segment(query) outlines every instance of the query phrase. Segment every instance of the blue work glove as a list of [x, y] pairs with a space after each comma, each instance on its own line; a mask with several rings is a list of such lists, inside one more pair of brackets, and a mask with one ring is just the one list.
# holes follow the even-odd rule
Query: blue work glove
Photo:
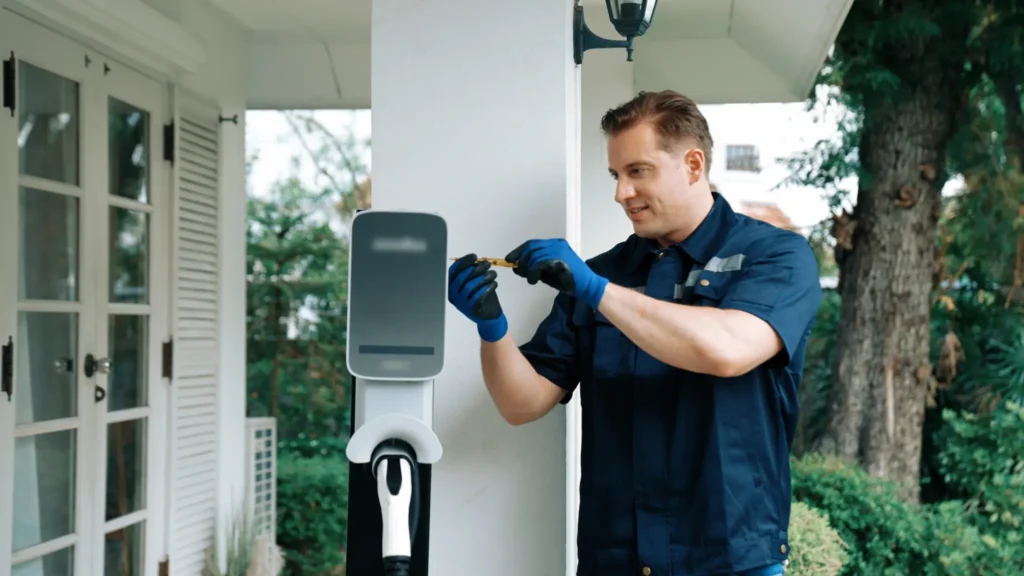
[[609, 281], [595, 273], [574, 251], [564, 239], [536, 239], [525, 242], [507, 255], [505, 260], [516, 265], [514, 269], [515, 274], [526, 278], [530, 284], [535, 284], [539, 281], [560, 291], [574, 296], [581, 301], [596, 309], [600, 302]]
[[463, 314], [477, 325], [480, 337], [487, 342], [497, 342], [507, 333], [508, 325], [496, 292], [497, 285], [495, 272], [488, 261], [477, 262], [476, 254], [467, 254], [452, 264], [449, 269], [448, 301]]

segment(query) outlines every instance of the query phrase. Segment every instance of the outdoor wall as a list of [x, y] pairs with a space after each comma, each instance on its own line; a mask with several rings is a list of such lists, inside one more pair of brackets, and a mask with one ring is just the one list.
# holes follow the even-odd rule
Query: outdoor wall
[[[418, 3], [401, 0], [377, 0], [374, 5], [372, 86], [374, 209], [422, 210], [441, 213], [448, 221], [451, 256], [472, 252], [499, 258], [529, 238], [568, 237], [578, 245], [579, 199], [577, 194], [579, 89], [578, 76], [571, 59], [571, 3], [530, 0], [515, 2], [457, 1]], [[444, 458], [434, 467], [430, 543], [431, 574], [550, 575], [567, 573], [566, 409], [560, 406], [538, 422], [512, 428], [498, 415], [482, 380], [479, 361], [479, 338], [473, 324], [449, 307], [446, 367], [436, 386], [434, 425], [444, 447]], [[542, 285], [532, 286], [506, 269], [499, 270], [499, 295], [516, 342], [525, 342], [550, 308], [555, 292]], [[463, 27], [452, 35], [452, 22], [488, 22], [500, 25]]]
[[[585, 258], [590, 258], [609, 249], [632, 234], [631, 223], [615, 200], [615, 182], [608, 173], [607, 152], [607, 141], [600, 129], [600, 120], [607, 110], [634, 97], [633, 64], [627, 61], [625, 51], [620, 49], [586, 51], [582, 69], [581, 156], [582, 245], [580, 254]], [[593, 18], [587, 23], [596, 34], [613, 38], [615, 33], [607, 18]]]

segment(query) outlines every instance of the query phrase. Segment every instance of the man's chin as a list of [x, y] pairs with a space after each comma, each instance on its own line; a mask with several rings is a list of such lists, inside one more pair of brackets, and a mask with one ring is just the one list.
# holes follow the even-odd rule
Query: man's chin
[[651, 226], [640, 223], [634, 223], [633, 226], [634, 234], [640, 238], [651, 239], [659, 238], [662, 235]]

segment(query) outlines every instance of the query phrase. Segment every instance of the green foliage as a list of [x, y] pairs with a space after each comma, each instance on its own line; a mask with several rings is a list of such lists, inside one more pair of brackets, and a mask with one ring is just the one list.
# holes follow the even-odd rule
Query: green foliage
[[794, 499], [825, 513], [843, 541], [849, 546], [849, 558], [842, 575], [867, 574], [882, 576], [916, 574], [910, 567], [924, 565], [927, 551], [921, 540], [923, 526], [921, 516], [914, 507], [901, 501], [894, 485], [871, 477], [857, 466], [816, 454], [809, 454], [793, 461], [792, 483]]
[[274, 185], [269, 198], [249, 198], [248, 259], [248, 409], [251, 416], [277, 416], [280, 438], [346, 436], [348, 432], [347, 414], [350, 378], [345, 363], [347, 244], [323, 217], [323, 196], [304, 188], [297, 179], [289, 179]]
[[839, 294], [833, 290], [825, 290], [808, 340], [804, 371], [800, 389], [800, 415], [794, 445], [794, 453], [801, 454], [812, 449], [815, 442], [825, 432], [836, 352], [836, 343], [840, 321], [841, 301]]
[[277, 543], [284, 550], [286, 574], [292, 576], [344, 575], [345, 544], [347, 536], [348, 492], [348, 461], [342, 457], [318, 457], [308, 458], [282, 453], [278, 461], [277, 515]]
[[370, 144], [356, 139], [349, 130], [334, 128], [312, 112], [290, 111], [281, 114], [292, 130], [291, 138], [303, 152], [292, 159], [293, 171], [310, 162], [316, 176], [310, 185], [293, 176], [277, 182], [265, 194], [249, 194], [248, 255], [248, 408], [250, 416], [276, 416], [281, 440], [343, 442], [349, 430], [348, 407], [350, 378], [345, 363], [348, 250], [344, 228], [355, 207], [368, 207], [367, 168], [362, 157]]
[[[858, 176], [860, 171], [859, 146], [862, 118], [861, 112], [846, 94], [823, 84], [816, 92], [812, 92], [807, 102], [807, 109], [819, 118], [835, 116], [837, 120], [837, 129], [833, 134], [816, 142], [812, 147], [789, 158], [782, 158], [777, 162], [787, 168], [788, 176], [777, 184], [776, 189], [788, 186], [816, 188], [827, 194], [828, 205], [834, 210], [842, 206], [849, 198], [848, 190], [842, 185], [847, 179]], [[827, 64], [822, 73], [827, 75], [830, 68]]]
[[838, 267], [835, 261], [834, 254], [834, 243], [831, 239], [829, 230], [828, 221], [823, 221], [813, 226], [808, 235], [808, 241], [811, 246], [817, 260], [819, 277], [838, 277]]
[[[345, 452], [347, 445], [347, 439], [343, 437], [328, 436], [314, 437], [301, 433], [295, 437], [278, 441], [278, 451], [299, 457], [306, 458], [324, 457], [333, 458], [347, 458]], [[346, 412], [346, 416], [351, 413]]]
[[[988, 76], [982, 76], [968, 96], [972, 104], [963, 113], [958, 131], [949, 148], [950, 166], [964, 175], [964, 185], [960, 194], [947, 200], [942, 224], [945, 234], [939, 241], [947, 274], [954, 274], [962, 268], [965, 277], [973, 280], [986, 289], [1012, 284], [1024, 265], [1020, 251], [1024, 246], [1024, 179], [1018, 165], [1022, 150], [1011, 150], [1010, 140], [1021, 137], [1024, 132], [1013, 133], [1009, 124], [1008, 109], [994, 81]], [[1005, 304], [1007, 294], [1001, 293], [999, 300]], [[1020, 115], [1019, 100], [1014, 105]]]
[[838, 532], [829, 525], [827, 516], [801, 502], [792, 503], [789, 530], [789, 539], [790, 551], [786, 574], [790, 576], [838, 576], [848, 558], [846, 546], [839, 536]]
[[[829, 523], [848, 547], [849, 560], [840, 574], [856, 574], [944, 576], [970, 576], [981, 575], [1008, 576], [1024, 573], [1024, 550], [1020, 538], [1022, 485], [1019, 452], [1011, 465], [1004, 453], [992, 465], [981, 445], [996, 443], [995, 437], [1007, 433], [1014, 436], [1013, 445], [1022, 446], [1024, 415], [1018, 407], [1008, 411], [1000, 423], [984, 429], [975, 428], [972, 417], [946, 416], [963, 424], [954, 427], [963, 432], [958, 439], [950, 438], [949, 450], [950, 480], [977, 487], [972, 493], [986, 495], [925, 505], [908, 504], [900, 500], [895, 483], [871, 477], [858, 466], [813, 453], [793, 461], [793, 498], [825, 513]], [[999, 502], [988, 506], [989, 498]]]
[[[940, 304], [933, 311], [931, 337], [932, 361], [945, 385], [940, 397], [940, 407], [964, 408], [987, 412], [1004, 397], [1021, 397], [1024, 393], [1024, 328], [1019, 307], [1006, 308], [993, 292], [975, 286], [947, 293], [949, 305]], [[950, 333], [955, 334], [955, 341], [946, 341]], [[959, 344], [959, 354], [949, 348]]]
[[[247, 253], [247, 360], [248, 416], [275, 416], [278, 430], [277, 541], [285, 549], [287, 574], [319, 576], [344, 573], [344, 548], [346, 538], [348, 466], [344, 452], [350, 428], [349, 396], [351, 379], [346, 366], [348, 251], [346, 227], [355, 209], [369, 207], [370, 191], [364, 157], [370, 142], [360, 142], [348, 131], [327, 125], [323, 117], [311, 112], [291, 111], [281, 114], [292, 130], [291, 140], [301, 152], [291, 160], [294, 173], [311, 162], [316, 176], [308, 184], [293, 176], [278, 181], [268, 190], [250, 191], [248, 204]], [[254, 153], [247, 168], [259, 157]]]
[[965, 515], [962, 502], [957, 501], [947, 501], [927, 506], [922, 509], [922, 538], [930, 550], [927, 564], [917, 568], [917, 572], [911, 573], [926, 576], [1011, 576], [1005, 572], [993, 571], [993, 540], [984, 537], [978, 529], [972, 525]]
[[992, 550], [989, 569], [986, 574], [1024, 574], [1024, 466], [1024, 407], [1014, 402], [1003, 402], [991, 414], [981, 415], [965, 412], [944, 411], [943, 419], [947, 426], [939, 434], [939, 445], [943, 447], [939, 456], [940, 468], [948, 485], [965, 497], [965, 510], [980, 533], [983, 540]]

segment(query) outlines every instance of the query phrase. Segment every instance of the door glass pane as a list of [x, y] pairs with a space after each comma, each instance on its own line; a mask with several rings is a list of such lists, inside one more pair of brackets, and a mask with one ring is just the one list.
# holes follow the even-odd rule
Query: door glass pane
[[77, 416], [77, 372], [74, 368], [77, 351], [78, 317], [73, 313], [21, 312], [19, 316], [18, 340], [21, 344], [16, 351], [16, 424], [20, 425]]
[[109, 410], [114, 411], [145, 406], [147, 402], [147, 325], [148, 317], [136, 315], [111, 315], [109, 322], [109, 348], [111, 356], [111, 373], [108, 380], [109, 384], [108, 402]]
[[110, 207], [110, 247], [109, 251], [110, 271], [110, 301], [114, 303], [146, 303], [148, 299], [147, 273], [148, 267], [148, 214], [136, 211], [115, 207]]
[[15, 439], [13, 539], [13, 549], [17, 551], [73, 533], [75, 522], [75, 452], [76, 432], [72, 430], [60, 431]]
[[13, 566], [12, 576], [72, 576], [74, 563], [74, 547], [69, 547]]
[[109, 180], [110, 194], [144, 203], [148, 202], [149, 113], [115, 99], [110, 99], [108, 106], [109, 119], [108, 136], [109, 158]]
[[18, 92], [19, 128], [18, 137], [20, 173], [45, 179], [75, 185], [79, 185], [79, 87], [77, 83], [20, 60], [18, 79]]
[[108, 425], [106, 505], [105, 520], [111, 520], [145, 508], [146, 420], [140, 419], [115, 423]]
[[23, 187], [19, 191], [19, 299], [44, 300], [78, 301], [79, 238], [79, 200], [75, 197]]
[[139, 523], [108, 533], [105, 538], [104, 571], [104, 576], [140, 576], [144, 574], [144, 523]]

